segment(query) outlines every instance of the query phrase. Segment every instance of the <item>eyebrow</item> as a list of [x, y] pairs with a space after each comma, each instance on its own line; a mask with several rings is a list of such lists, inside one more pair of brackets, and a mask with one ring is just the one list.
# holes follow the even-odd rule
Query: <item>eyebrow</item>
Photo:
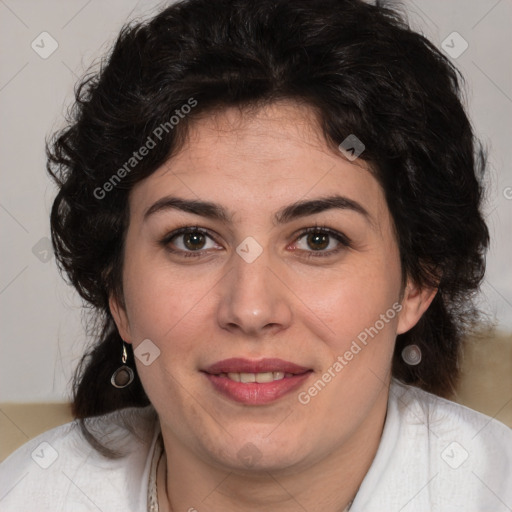
[[[273, 221], [275, 225], [285, 224], [296, 219], [334, 209], [353, 211], [361, 215], [374, 227], [374, 222], [370, 214], [361, 204], [354, 200], [340, 195], [333, 195], [310, 200], [298, 201], [283, 208], [276, 213]], [[172, 196], [165, 196], [154, 203], [144, 214], [144, 220], [156, 213], [169, 210], [178, 210], [197, 215], [214, 220], [220, 221], [226, 224], [232, 223], [233, 215], [227, 211], [224, 207], [218, 204], [211, 202], [199, 200], [189, 200]]]

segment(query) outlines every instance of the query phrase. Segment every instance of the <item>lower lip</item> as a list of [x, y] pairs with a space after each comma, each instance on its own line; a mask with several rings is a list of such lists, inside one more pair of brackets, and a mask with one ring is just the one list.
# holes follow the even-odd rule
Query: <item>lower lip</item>
[[237, 402], [252, 405], [261, 405], [270, 403], [291, 392], [300, 387], [312, 372], [308, 372], [266, 383], [244, 383], [233, 381], [227, 377], [205, 373], [206, 376], [218, 392]]

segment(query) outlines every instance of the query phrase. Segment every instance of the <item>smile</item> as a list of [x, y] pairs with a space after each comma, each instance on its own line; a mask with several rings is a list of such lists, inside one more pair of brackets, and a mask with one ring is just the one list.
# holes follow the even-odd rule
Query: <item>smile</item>
[[302, 385], [305, 380], [312, 374], [314, 370], [280, 359], [264, 359], [257, 361], [239, 358], [231, 358], [214, 364], [202, 371], [212, 386], [215, 392], [232, 401], [249, 405], [262, 405], [271, 403], [290, 393]]

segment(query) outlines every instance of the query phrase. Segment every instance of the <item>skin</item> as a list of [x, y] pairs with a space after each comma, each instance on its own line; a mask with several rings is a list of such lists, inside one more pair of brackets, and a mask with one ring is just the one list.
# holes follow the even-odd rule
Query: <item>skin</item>
[[[161, 510], [256, 511], [341, 511], [354, 497], [377, 451], [386, 414], [392, 356], [396, 335], [411, 329], [431, 303], [436, 290], [420, 289], [410, 282], [402, 289], [399, 254], [391, 217], [381, 187], [361, 159], [351, 162], [327, 145], [310, 108], [284, 100], [252, 111], [228, 108], [191, 123], [186, 144], [177, 154], [130, 192], [130, 223], [127, 231], [123, 272], [123, 301], [111, 297], [111, 310], [123, 340], [136, 346], [149, 338], [162, 352], [148, 367], [135, 360], [143, 386], [160, 417], [166, 456], [159, 468], [159, 499]], [[313, 369], [304, 386], [270, 404], [253, 406], [234, 402], [217, 392], [199, 370], [229, 357], [256, 359], [276, 357]], [[297, 400], [298, 393], [308, 389], [350, 346], [352, 341], [398, 301], [403, 309], [305, 406]], [[278, 225], [273, 222], [274, 213], [293, 202], [335, 194], [347, 197], [361, 204], [372, 219], [350, 209], [330, 209]], [[156, 202], [167, 195], [217, 202], [234, 215], [229, 223], [174, 209], [163, 209], [145, 218], [145, 213]], [[320, 243], [300, 234], [303, 229], [323, 225], [348, 237], [353, 242], [347, 248], [330, 236], [324, 254], [339, 247], [339, 253], [307, 258]], [[164, 246], [159, 241], [182, 226], [200, 226], [213, 236], [195, 241], [183, 234]], [[264, 250], [256, 260], [248, 264], [235, 250], [250, 235]], [[238, 454], [249, 441], [256, 455], [252, 466], [248, 468]], [[198, 257], [184, 257], [196, 247], [204, 252]]]

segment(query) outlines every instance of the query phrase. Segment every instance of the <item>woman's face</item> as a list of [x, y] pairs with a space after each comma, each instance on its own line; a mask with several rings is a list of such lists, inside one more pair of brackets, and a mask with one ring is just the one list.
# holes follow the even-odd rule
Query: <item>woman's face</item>
[[[130, 196], [130, 220], [126, 238], [123, 278], [124, 308], [111, 298], [111, 307], [122, 337], [135, 348], [137, 369], [147, 394], [158, 412], [165, 441], [215, 466], [231, 470], [246, 468], [272, 470], [306, 467], [323, 457], [352, 450], [351, 443], [381, 429], [385, 410], [395, 336], [413, 327], [433, 297], [407, 285], [402, 299], [399, 253], [383, 191], [362, 160], [349, 161], [328, 148], [309, 108], [281, 101], [252, 113], [229, 109], [193, 123], [185, 147], [148, 178], [136, 185]], [[173, 234], [186, 226], [190, 233]]]

